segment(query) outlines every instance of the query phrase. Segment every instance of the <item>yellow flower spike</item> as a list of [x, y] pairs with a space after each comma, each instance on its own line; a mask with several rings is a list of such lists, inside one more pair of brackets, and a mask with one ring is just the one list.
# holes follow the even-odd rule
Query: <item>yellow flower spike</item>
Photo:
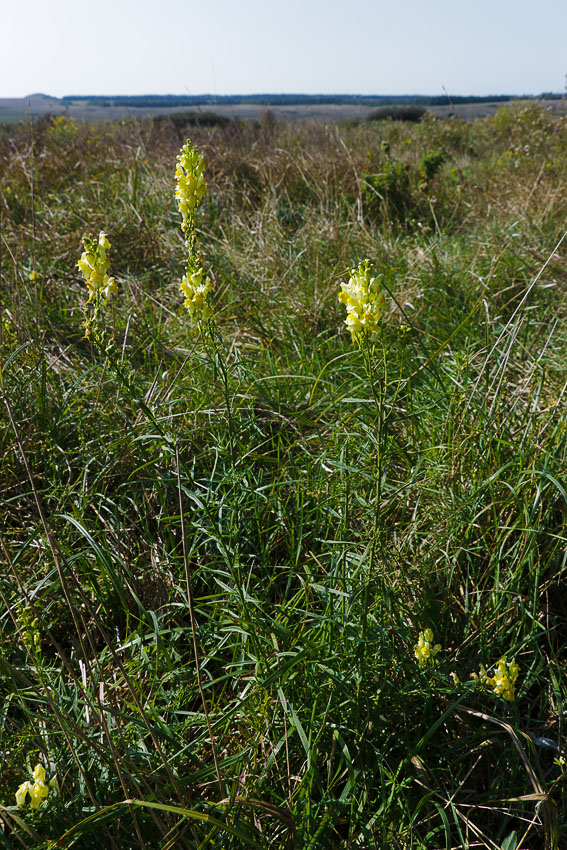
[[431, 629], [427, 629], [419, 634], [418, 642], [414, 647], [414, 653], [417, 661], [420, 668], [424, 668], [428, 663], [434, 659], [436, 655], [442, 650], [441, 644], [433, 645], [433, 633]]
[[110, 261], [108, 254], [110, 250], [110, 243], [105, 233], [101, 231], [97, 240], [90, 236], [85, 237], [84, 242], [85, 250], [76, 264], [85, 278], [86, 285], [90, 291], [89, 302], [96, 293], [100, 293], [105, 301], [112, 292], [116, 291], [117, 285], [114, 279], [107, 274]]
[[493, 676], [489, 676], [485, 668], [481, 666], [480, 682], [491, 688], [496, 695], [501, 696], [507, 701], [512, 702], [515, 698], [515, 685], [519, 672], [519, 666], [514, 662], [509, 664], [504, 656], [499, 661], [495, 668]]
[[204, 158], [188, 139], [178, 155], [175, 173], [177, 184], [175, 192], [179, 209], [182, 215], [182, 230], [186, 231], [197, 207], [198, 207], [207, 189], [204, 173], [205, 167]]
[[385, 299], [380, 284], [380, 279], [371, 275], [372, 270], [370, 260], [366, 259], [359, 263], [357, 268], [351, 270], [349, 281], [341, 284], [341, 290], [337, 298], [345, 305], [347, 312], [345, 323], [351, 333], [352, 341], [359, 341], [366, 333], [372, 337], [377, 334], [382, 311], [385, 305]]
[[204, 158], [188, 139], [179, 153], [175, 170], [176, 184], [175, 193], [179, 209], [182, 215], [182, 228], [188, 253], [187, 270], [180, 283], [180, 288], [185, 296], [184, 304], [190, 314], [191, 321], [198, 323], [211, 318], [212, 311], [207, 298], [212, 288], [211, 281], [201, 266], [201, 258], [196, 246], [195, 213], [207, 189], [204, 173], [205, 167]]

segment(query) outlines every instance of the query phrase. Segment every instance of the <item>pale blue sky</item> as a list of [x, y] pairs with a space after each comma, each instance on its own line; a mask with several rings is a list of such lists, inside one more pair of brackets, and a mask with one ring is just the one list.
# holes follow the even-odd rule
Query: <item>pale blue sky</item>
[[373, 0], [155, 0], [2, 0], [2, 50], [0, 54], [0, 97], [20, 97], [39, 91], [57, 96], [72, 94], [214, 93], [219, 94], [273, 92], [390, 94], [416, 93], [429, 94], [464, 94], [564, 92], [567, 69], [567, 0]]

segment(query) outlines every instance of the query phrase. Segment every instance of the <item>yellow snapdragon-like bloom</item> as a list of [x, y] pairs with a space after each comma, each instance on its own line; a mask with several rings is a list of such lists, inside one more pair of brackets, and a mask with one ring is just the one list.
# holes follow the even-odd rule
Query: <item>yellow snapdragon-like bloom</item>
[[97, 240], [89, 236], [85, 237], [84, 242], [85, 250], [77, 264], [85, 279], [86, 284], [90, 291], [89, 302], [96, 293], [101, 293], [105, 300], [117, 287], [115, 280], [106, 273], [110, 263], [109, 255], [110, 243], [105, 233], [101, 231]]
[[36, 780], [29, 789], [30, 799], [30, 805], [32, 809], [37, 809], [49, 795], [49, 787], [43, 782]]
[[44, 767], [38, 763], [33, 770], [33, 782], [28, 780], [20, 784], [15, 795], [17, 807], [24, 806], [28, 793], [30, 797], [30, 805], [32, 809], [38, 809], [47, 798], [51, 790], [57, 790], [57, 779], [54, 775], [48, 784], [46, 784], [46, 772]]
[[486, 684], [487, 675], [487, 671], [485, 667], [481, 664], [479, 673], [473, 672], [471, 674], [471, 678], [475, 683], [482, 684]]
[[178, 205], [183, 218], [181, 227], [184, 231], [188, 228], [189, 219], [193, 217], [195, 211], [202, 199], [207, 187], [204, 175], [205, 165], [203, 156], [187, 139], [177, 158], [177, 163], [175, 173], [177, 184], [175, 193]]
[[433, 633], [431, 629], [427, 629], [419, 634], [418, 642], [414, 647], [414, 651], [419, 667], [424, 668], [430, 660], [432, 660], [442, 649], [441, 644], [433, 645]]
[[45, 782], [46, 774], [45, 768], [39, 763], [35, 767], [33, 771], [33, 777], [34, 781], [43, 783]]
[[17, 790], [15, 795], [16, 799], [16, 803], [18, 807], [23, 806], [26, 798], [29, 791], [33, 785], [30, 781], [26, 781], [21, 783]]
[[184, 304], [190, 312], [191, 321], [204, 321], [211, 317], [211, 308], [206, 298], [213, 287], [210, 278], [204, 276], [204, 270], [200, 268], [194, 272], [188, 271], [181, 281], [180, 287], [185, 296]]
[[519, 672], [519, 667], [515, 662], [508, 664], [505, 657], [502, 657], [495, 668], [494, 676], [492, 677], [485, 675], [484, 682], [493, 689], [494, 693], [501, 696], [506, 700], [512, 702], [515, 697], [515, 685]]
[[373, 337], [378, 331], [381, 313], [385, 305], [385, 298], [380, 286], [379, 278], [372, 276], [371, 262], [367, 259], [358, 264], [357, 268], [351, 270], [351, 275], [347, 284], [342, 283], [338, 298], [345, 305], [347, 312], [345, 323], [350, 331], [353, 342], [367, 333]]

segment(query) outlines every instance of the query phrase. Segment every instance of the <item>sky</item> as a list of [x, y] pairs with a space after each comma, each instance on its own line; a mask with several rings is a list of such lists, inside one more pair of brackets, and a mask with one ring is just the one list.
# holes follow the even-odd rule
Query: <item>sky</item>
[[383, 94], [534, 94], [565, 91], [567, 68], [567, 0], [307, 0], [68, 0], [0, 0], [3, 34], [0, 56], [0, 97], [21, 97], [38, 92], [58, 96], [73, 94], [165, 94], [330, 93]]

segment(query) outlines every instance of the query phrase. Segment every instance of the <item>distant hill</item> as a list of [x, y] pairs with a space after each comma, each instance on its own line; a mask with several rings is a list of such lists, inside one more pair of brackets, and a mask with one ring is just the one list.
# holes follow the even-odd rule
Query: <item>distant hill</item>
[[33, 93], [23, 98], [24, 100], [33, 99], [44, 99], [53, 102], [59, 102], [59, 99], [53, 96], [43, 93]]

